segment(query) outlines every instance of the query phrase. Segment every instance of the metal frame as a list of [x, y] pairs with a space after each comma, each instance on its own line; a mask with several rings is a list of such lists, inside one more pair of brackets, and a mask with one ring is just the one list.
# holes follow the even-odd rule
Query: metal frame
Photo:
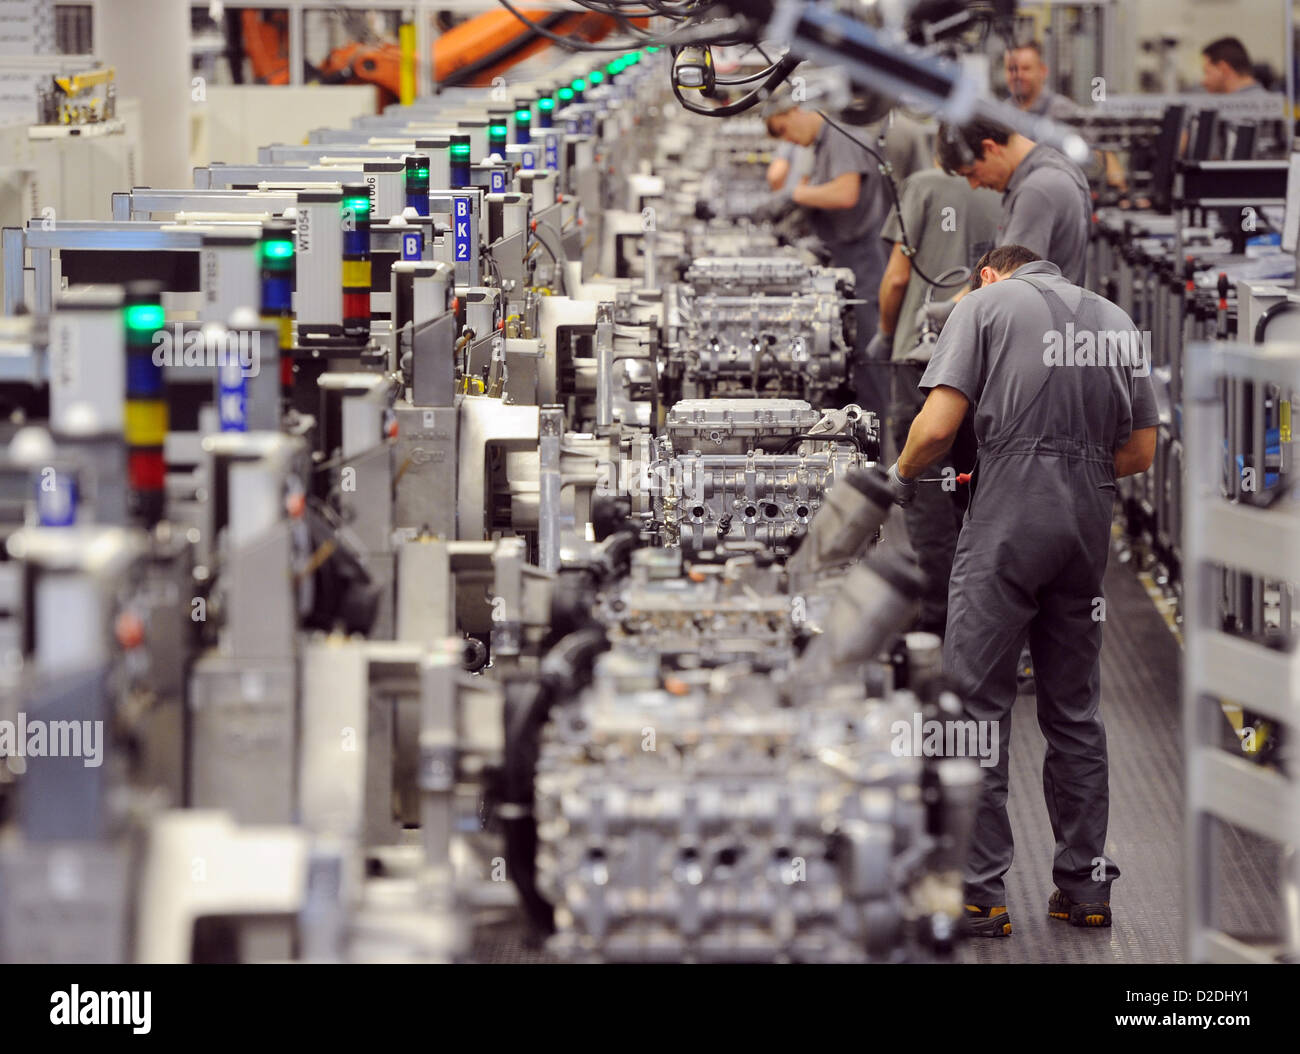
[[209, 212], [268, 213], [279, 215], [286, 208], [296, 205], [297, 195], [291, 191], [206, 190], [157, 190], [150, 188], [136, 188], [130, 191], [113, 193], [111, 199], [114, 222], [127, 222], [139, 217], [151, 221], [155, 212], [171, 214], [190, 211]]
[[1222, 727], [1219, 699], [1228, 698], [1284, 725], [1291, 734], [1300, 726], [1300, 654], [1282, 652], [1220, 630], [1217, 616], [1220, 575], [1224, 566], [1266, 579], [1292, 583], [1300, 581], [1300, 504], [1283, 495], [1268, 509], [1232, 501], [1222, 493], [1224, 416], [1221, 380], [1277, 385], [1284, 391], [1300, 391], [1300, 344], [1247, 345], [1199, 342], [1188, 347], [1185, 383], [1187, 482], [1184, 496], [1186, 632], [1183, 713], [1186, 765], [1185, 800], [1186, 960], [1268, 963], [1300, 954], [1300, 920], [1293, 911], [1279, 926], [1279, 942], [1274, 946], [1249, 944], [1221, 930], [1214, 902], [1214, 870], [1221, 846], [1214, 822], [1218, 818], [1286, 846], [1280, 882], [1284, 904], [1295, 904], [1300, 895], [1296, 848], [1300, 846], [1300, 779], [1266, 769], [1217, 746]]
[[[40, 312], [52, 311], [54, 290], [52, 253], [56, 250], [155, 251], [200, 251], [203, 247], [203, 230], [180, 229], [170, 224], [144, 221], [59, 221], [57, 227], [45, 230], [40, 219], [32, 219], [25, 228], [3, 228], [4, 314], [11, 317], [21, 304]], [[25, 289], [26, 251], [31, 251], [34, 289], [33, 303], [28, 303]]]

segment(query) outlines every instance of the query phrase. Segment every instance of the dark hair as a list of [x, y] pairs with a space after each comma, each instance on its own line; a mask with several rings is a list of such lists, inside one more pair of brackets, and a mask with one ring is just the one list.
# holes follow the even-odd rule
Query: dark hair
[[1040, 256], [1025, 246], [1013, 244], [996, 247], [985, 253], [975, 266], [971, 274], [970, 285], [972, 291], [979, 288], [982, 284], [980, 274], [983, 267], [990, 267], [1000, 275], [1004, 275], [1017, 269], [1025, 264], [1041, 260]]
[[944, 123], [940, 125], [937, 141], [937, 155], [940, 166], [950, 175], [958, 174], [959, 170], [984, 156], [983, 140], [988, 139], [1004, 146], [1009, 140], [1012, 131], [999, 123], [982, 118], [978, 118], [966, 124], [957, 126]]
[[1239, 39], [1234, 37], [1223, 37], [1209, 43], [1201, 51], [1212, 63], [1226, 62], [1237, 74], [1252, 75], [1252, 65], [1247, 50]]

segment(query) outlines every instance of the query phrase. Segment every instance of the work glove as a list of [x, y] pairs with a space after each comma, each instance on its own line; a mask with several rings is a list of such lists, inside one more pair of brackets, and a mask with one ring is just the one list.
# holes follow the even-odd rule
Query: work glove
[[751, 218], [755, 223], [766, 222], [775, 223], [793, 210], [794, 204], [790, 190], [782, 190], [773, 193], [761, 200], [754, 208], [751, 214]]
[[887, 362], [891, 359], [894, 338], [892, 334], [886, 334], [878, 330], [865, 349], [865, 356], [868, 362]]
[[890, 467], [887, 473], [887, 483], [892, 493], [894, 502], [901, 507], [906, 507], [914, 498], [918, 485], [918, 481], [914, 479], [908, 479], [900, 475], [897, 460]]
[[915, 324], [918, 332], [923, 333], [928, 329], [936, 333], [940, 332], [955, 307], [955, 299], [945, 301], [930, 301], [917, 310], [915, 317]]

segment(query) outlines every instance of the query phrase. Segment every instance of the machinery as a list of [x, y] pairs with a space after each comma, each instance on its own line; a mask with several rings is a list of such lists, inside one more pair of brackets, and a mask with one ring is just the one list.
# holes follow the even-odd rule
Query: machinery
[[[887, 731], [914, 713], [953, 713], [929, 637], [903, 644], [917, 573], [895, 555], [861, 562], [884, 529], [877, 418], [845, 402], [847, 277], [758, 226], [727, 232], [697, 209], [711, 158], [665, 133], [665, 53], [636, 47], [594, 71], [578, 57], [512, 86], [511, 108], [470, 87], [261, 150], [258, 163], [198, 168], [193, 187], [120, 188], [109, 220], [5, 229], [5, 381], [17, 422], [5, 433], [6, 635], [15, 664], [0, 689], [0, 717], [30, 730], [43, 720], [78, 730], [103, 764], [50, 756], [0, 736], [8, 837], [0, 862], [0, 958], [159, 961], [438, 961], [471, 958], [482, 918], [510, 910], [563, 959], [882, 961], [951, 955], [959, 910], [955, 868], [978, 772], [970, 760], [896, 755]], [[32, 907], [53, 894], [70, 923], [45, 925]], [[179, 880], [192, 859], [213, 861], [203, 884]], [[103, 878], [45, 886], [50, 868]]]
[[[433, 44], [431, 65], [435, 82], [444, 85], [484, 85], [516, 65], [553, 46], [549, 39], [506, 11], [488, 11], [446, 27]], [[397, 101], [402, 93], [404, 58], [400, 41], [378, 38], [344, 11], [345, 25], [358, 29], [359, 39], [332, 49], [319, 65], [306, 70], [311, 80], [321, 83], [372, 83], [380, 88], [387, 102]], [[239, 69], [246, 55], [256, 82], [273, 85], [289, 83], [289, 31], [284, 13], [248, 8], [230, 14], [233, 37], [232, 69]], [[593, 42], [608, 36], [617, 27], [614, 18], [590, 12], [564, 12], [526, 7], [521, 13], [548, 32]], [[410, 55], [410, 63], [420, 61], [419, 56]]]
[[796, 399], [716, 399], [679, 401], [667, 414], [665, 434], [658, 439], [642, 434], [625, 443], [621, 464], [623, 481], [631, 498], [631, 511], [653, 526], [664, 542], [689, 551], [714, 548], [729, 539], [760, 543], [773, 554], [785, 555], [797, 545], [833, 483], [851, 468], [873, 464], [879, 444], [879, 426], [874, 416], [854, 405], [822, 415]]
[[[942, 675], [939, 638], [910, 632], [921, 587], [880, 469], [881, 421], [847, 395], [855, 290], [850, 272], [826, 267], [791, 228], [750, 219], [772, 146], [751, 107], [811, 57], [845, 69], [857, 118], [877, 93], [901, 93], [948, 119], [1000, 114], [948, 54], [957, 36], [857, 20], [833, 4], [727, 2], [711, 15], [665, 8], [680, 37], [638, 36], [652, 21], [603, 11], [498, 13], [450, 28], [434, 48], [438, 93], [259, 151], [256, 161], [196, 168], [192, 187], [113, 187], [111, 221], [36, 217], [3, 231], [0, 626], [0, 960], [439, 962], [483, 959], [484, 935], [503, 922], [535, 952], [573, 962], [900, 962], [952, 958], [961, 939], [961, 864], [982, 774], [971, 751], [923, 751], [908, 731], [930, 722], [963, 729], [962, 704]], [[1244, 244], [1217, 211], [1283, 204], [1287, 164], [1241, 156], [1161, 166], [1184, 121], [1092, 114], [1078, 128], [1110, 149], [1129, 137], [1154, 170], [1134, 182], [1178, 215], [1100, 205], [1092, 274], [1146, 331], [1165, 411], [1156, 470], [1124, 486], [1127, 551], [1177, 597], [1182, 553], [1183, 345], [1189, 337], [1282, 333], [1293, 315], [1293, 251]], [[1271, 507], [1288, 487], [1291, 390], [1236, 369], [1225, 385], [1224, 487], [1236, 506]], [[1219, 566], [1210, 578], [1224, 633], [1267, 648], [1291, 637], [1291, 588], [1281, 573]], [[397, 46], [358, 38], [317, 73], [402, 87]], [[238, 16], [257, 77], [273, 83], [289, 74], [279, 15]], [[1286, 734], [1274, 705], [1251, 699], [1238, 706], [1262, 764]], [[1015, 112], [1008, 122], [1086, 158], [1079, 132]], [[605, 42], [601, 56], [550, 49], [543, 29]], [[773, 61], [747, 44], [774, 38], [793, 50]], [[1199, 116], [1190, 141], [1211, 143], [1224, 129]], [[1250, 135], [1236, 126], [1223, 140], [1240, 156]]]
[[852, 339], [852, 313], [847, 303], [853, 296], [853, 275], [847, 270], [808, 266], [796, 256], [704, 258], [691, 261], [669, 312], [669, 348], [681, 374], [684, 397], [725, 396], [741, 393], [767, 397], [800, 396], [821, 407], [832, 392], [844, 385]]
[[522, 900], [537, 928], [554, 933], [547, 947], [567, 958], [598, 961], [882, 961], [940, 955], [952, 949], [960, 907], [959, 859], [980, 782], [975, 761], [896, 756], [888, 732], [914, 713], [941, 714], [960, 705], [938, 678], [938, 638], [912, 634], [893, 666], [874, 659], [912, 616], [920, 579], [915, 567], [896, 557], [854, 562], [871, 544], [891, 502], [879, 475], [852, 468], [834, 493], [832, 514], [814, 521], [806, 559], [781, 567], [762, 544], [727, 541], [695, 560], [678, 548], [638, 547], [632, 526], [614, 532], [560, 572], [552, 625], [569, 631], [544, 654], [536, 681], [507, 681], [508, 731], [505, 772], [510, 801], [533, 800], [532, 816], [508, 827], [507, 842]]

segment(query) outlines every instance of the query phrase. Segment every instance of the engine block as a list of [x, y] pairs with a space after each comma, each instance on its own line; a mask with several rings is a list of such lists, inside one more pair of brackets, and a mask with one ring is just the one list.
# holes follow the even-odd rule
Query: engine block
[[853, 282], [851, 271], [808, 266], [795, 257], [750, 258], [709, 258], [695, 261], [687, 272], [687, 283], [676, 287], [670, 318], [670, 344], [681, 367], [684, 397], [746, 393], [766, 397], [794, 396], [818, 404], [848, 379], [849, 352], [846, 319]]
[[826, 491], [851, 468], [871, 464], [879, 440], [876, 416], [853, 405], [824, 416], [799, 400], [714, 399], [681, 401], [667, 413], [666, 436], [658, 440], [642, 435], [629, 440], [630, 464], [645, 466], [633, 491], [633, 512], [658, 526], [664, 542], [691, 551], [709, 549], [728, 541], [759, 543], [778, 557], [787, 553], [821, 506]]
[[[960, 910], [958, 871], [938, 868], [935, 803], [961, 829], [977, 779], [966, 763], [897, 756], [890, 750], [892, 724], [911, 720], [921, 704], [913, 692], [893, 687], [887, 665], [804, 668], [798, 657], [798, 639], [828, 621], [828, 594], [794, 593], [784, 572], [747, 554], [704, 565], [685, 565], [679, 552], [647, 549], [636, 552], [627, 578], [600, 598], [595, 614], [608, 628], [610, 648], [597, 657], [589, 685], [554, 711], [542, 739], [536, 775], [537, 887], [556, 908], [552, 952], [581, 961], [746, 961], [865, 962], [914, 957], [940, 942]], [[932, 778], [943, 765], [953, 766], [946, 782]], [[928, 799], [924, 786], [946, 787]]]

